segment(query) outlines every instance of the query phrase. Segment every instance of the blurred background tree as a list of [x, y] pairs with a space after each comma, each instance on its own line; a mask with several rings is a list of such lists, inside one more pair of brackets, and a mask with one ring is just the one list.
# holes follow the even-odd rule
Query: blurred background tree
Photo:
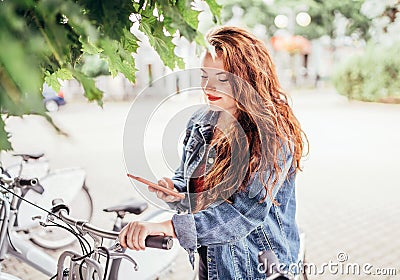
[[400, 103], [400, 61], [399, 57], [400, 47], [400, 1], [396, 0], [386, 0], [382, 1], [372, 0], [365, 0], [361, 8], [361, 13], [370, 19], [371, 23], [369, 31], [370, 38], [368, 46], [365, 52], [357, 56], [351, 58], [338, 67], [333, 76], [333, 81], [335, 86], [339, 93], [346, 96], [350, 99], [355, 99], [365, 101], [381, 102]]
[[[290, 68], [292, 84], [296, 85], [295, 73], [299, 70], [295, 68], [292, 57], [299, 53], [304, 56], [303, 62], [310, 52], [303, 52], [296, 44], [297, 35], [314, 42], [313, 56], [325, 54], [325, 56], [316, 59], [322, 65], [316, 68], [330, 68], [328, 76], [324, 76], [324, 81], [332, 78], [333, 84], [339, 93], [351, 98], [366, 101], [381, 101], [400, 102], [400, 87], [398, 80], [400, 73], [400, 66], [396, 54], [399, 50], [400, 32], [400, 0], [345, 0], [339, 1], [305, 0], [298, 1], [292, 0], [221, 0], [223, 7], [221, 15], [223, 23], [244, 25], [255, 31], [261, 30], [260, 34], [264, 34], [264, 40], [271, 43], [275, 50], [287, 52], [291, 57]], [[310, 20], [303, 26], [298, 23], [297, 17], [302, 11], [309, 15]], [[320, 80], [321, 74], [316, 69], [314, 76], [316, 81]], [[285, 21], [280, 27], [279, 17]], [[325, 51], [321, 52], [324, 47]]]
[[363, 14], [371, 20], [371, 27], [369, 31], [373, 43], [376, 43], [386, 45], [390, 45], [395, 44], [400, 41], [400, 0], [365, 0], [361, 8], [361, 13]]
[[[5, 129], [5, 119], [10, 116], [22, 116], [26, 114], [35, 114], [43, 116], [51, 122], [51, 118], [45, 111], [42, 100], [42, 87], [45, 82], [57, 92], [60, 88], [60, 80], [75, 79], [83, 85], [85, 95], [89, 101], [97, 101], [101, 106], [102, 92], [96, 87], [93, 77], [99, 74], [109, 73], [114, 76], [120, 72], [131, 82], [135, 83], [135, 61], [133, 55], [139, 46], [139, 39], [130, 32], [132, 26], [145, 34], [165, 65], [171, 69], [184, 67], [183, 60], [174, 54], [173, 36], [183, 36], [189, 40], [204, 45], [203, 35], [197, 30], [199, 10], [195, 7], [193, 2], [184, 0], [161, 0], [155, 1], [111, 0], [107, 1], [85, 0], [5, 0], [0, 2], [0, 87], [0, 150], [12, 149], [8, 140], [9, 136]], [[213, 0], [206, 0], [215, 21], [219, 20], [220, 6]]]
[[297, 35], [301, 35], [311, 40], [327, 35], [333, 39], [335, 36], [335, 18], [340, 14], [349, 21], [346, 27], [346, 36], [356, 32], [360, 38], [367, 39], [369, 38], [368, 30], [370, 26], [371, 22], [366, 16], [360, 13], [360, 8], [364, 1], [360, 0], [327, 1], [319, 0], [304, 0], [300, 1], [290, 0], [249, 0], [245, 1], [239, 0], [221, 0], [223, 7], [221, 17], [223, 22], [228, 22], [234, 17], [235, 9], [239, 8], [243, 11], [242, 20], [245, 25], [252, 28], [259, 24], [264, 25], [268, 35], [272, 37], [278, 28], [274, 23], [275, 17], [283, 12], [290, 11], [306, 11], [310, 16], [312, 20], [305, 28], [299, 25], [292, 26], [294, 27], [293, 33]]

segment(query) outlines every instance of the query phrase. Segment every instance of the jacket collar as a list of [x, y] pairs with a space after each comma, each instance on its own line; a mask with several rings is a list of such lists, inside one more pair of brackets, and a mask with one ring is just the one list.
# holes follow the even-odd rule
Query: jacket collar
[[210, 107], [207, 107], [199, 116], [195, 122], [195, 125], [199, 127], [204, 127], [204, 128], [209, 126], [213, 127], [216, 125], [220, 112], [220, 111], [211, 110]]

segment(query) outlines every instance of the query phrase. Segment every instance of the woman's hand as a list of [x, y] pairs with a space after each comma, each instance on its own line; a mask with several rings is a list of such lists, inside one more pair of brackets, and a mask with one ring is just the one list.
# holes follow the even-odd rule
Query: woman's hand
[[[181, 198], [171, 195], [167, 194], [160, 190], [158, 190], [150, 186], [148, 186], [148, 190], [151, 192], [155, 192], [158, 198], [163, 200], [166, 202], [174, 202], [179, 201], [182, 199]], [[168, 178], [164, 177], [158, 181], [158, 185], [165, 187], [174, 191], [178, 193], [178, 191], [174, 186], [174, 184], [172, 180]]]
[[157, 223], [153, 222], [136, 221], [128, 223], [121, 231], [119, 235], [119, 242], [123, 248], [129, 248], [133, 250], [145, 250], [145, 240], [148, 235], [166, 235], [176, 237], [171, 219], [166, 221]]

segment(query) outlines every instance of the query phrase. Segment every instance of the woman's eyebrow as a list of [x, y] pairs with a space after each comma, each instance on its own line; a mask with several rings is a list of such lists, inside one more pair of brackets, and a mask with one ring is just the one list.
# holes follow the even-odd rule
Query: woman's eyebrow
[[[219, 72], [214, 75], [228, 74], [227, 73], [226, 71], [221, 71], [223, 72]], [[200, 68], [202, 72], [204, 72], [206, 74], [208, 73], [202, 68]]]

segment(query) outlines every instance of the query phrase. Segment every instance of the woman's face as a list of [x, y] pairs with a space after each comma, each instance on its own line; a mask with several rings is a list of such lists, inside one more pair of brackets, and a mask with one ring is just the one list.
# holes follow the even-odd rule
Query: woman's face
[[217, 56], [214, 60], [209, 52], [206, 52], [202, 59], [201, 68], [201, 84], [203, 91], [206, 96], [207, 101], [209, 105], [219, 107], [215, 110], [221, 110], [227, 111], [234, 116], [237, 107], [236, 102], [233, 96], [232, 88], [229, 79], [229, 73], [225, 71], [222, 59]]

